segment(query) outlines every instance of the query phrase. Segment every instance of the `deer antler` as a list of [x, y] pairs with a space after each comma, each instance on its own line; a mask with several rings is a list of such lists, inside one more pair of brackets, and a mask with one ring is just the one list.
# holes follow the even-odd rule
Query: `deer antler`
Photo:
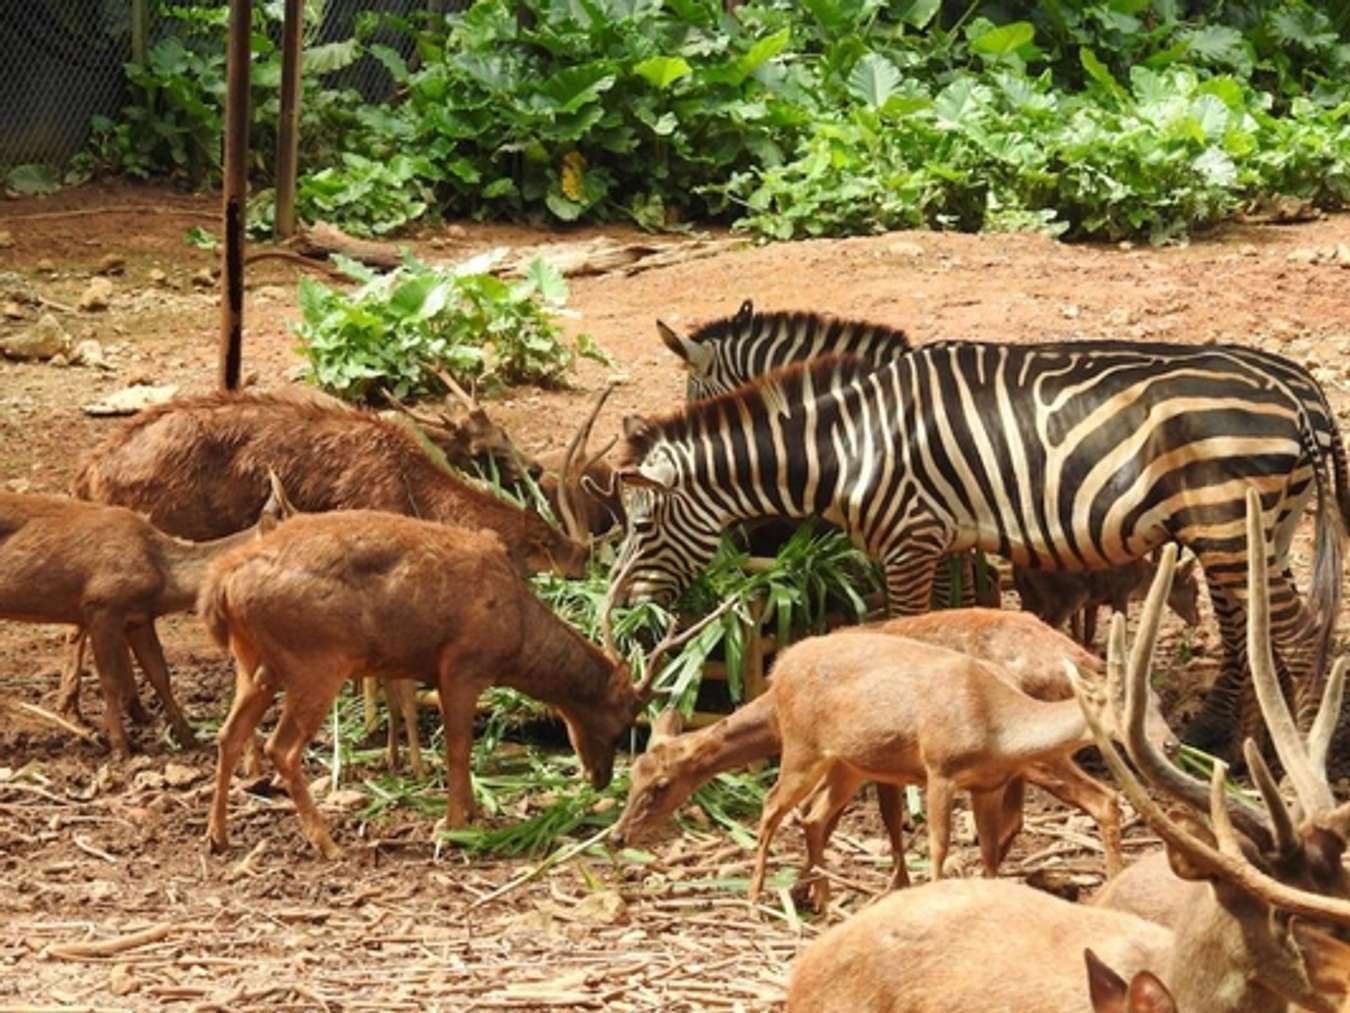
[[[601, 392], [589, 414], [572, 438], [561, 464], [558, 482], [557, 505], [564, 532], [570, 538], [578, 542], [585, 542], [591, 532], [580, 521], [581, 514], [573, 500], [578, 483], [574, 476], [573, 465], [579, 450], [584, 455], [594, 423], [615, 385], [611, 382]], [[606, 447], [597, 457], [585, 463], [579, 474], [583, 473], [610, 448]]]
[[[1225, 789], [1227, 766], [1217, 761], [1202, 805], [1195, 806], [1209, 812], [1218, 844], [1217, 848], [1172, 820], [1149, 794], [1105, 734], [1097, 712], [1095, 695], [1072, 664], [1066, 661], [1066, 669], [1099, 750], [1127, 797], [1162, 840], [1208, 874], [1220, 877], [1270, 905], [1288, 913], [1350, 926], [1350, 901], [1302, 890], [1277, 880], [1255, 866], [1247, 856]], [[1251, 631], [1269, 619], [1266, 596], [1264, 540], [1261, 536], [1259, 501], [1252, 492], [1248, 497], [1249, 569], [1248, 619], [1250, 640], [1260, 647], [1260, 635]], [[1141, 636], [1130, 656], [1127, 672], [1128, 694], [1142, 694], [1147, 684], [1152, 648], [1149, 636]], [[1113, 620], [1108, 647], [1108, 667], [1121, 665], [1125, 644], [1123, 619]], [[1261, 708], [1269, 723], [1271, 709], [1263, 698]], [[1262, 786], [1262, 795], [1268, 798], [1274, 783]], [[1249, 739], [1243, 748], [1250, 754], [1256, 749]], [[1266, 675], [1274, 682], [1273, 663]], [[1267, 769], [1259, 779], [1271, 780]], [[1339, 695], [1339, 688], [1326, 696]]]
[[692, 626], [676, 635], [675, 629], [677, 621], [673, 619], [667, 633], [651, 652], [644, 661], [644, 676], [635, 688], [638, 698], [644, 702], [651, 697], [653, 685], [660, 671], [661, 664], [666, 653], [686, 643], [730, 609], [739, 600], [733, 597], [727, 599], [715, 610], [704, 617]]
[[463, 404], [467, 410], [472, 410], [478, 406], [477, 400], [457, 382], [448, 371], [441, 367], [436, 367], [434, 371], [436, 376], [440, 379], [446, 388], [448, 393]]
[[[1145, 716], [1147, 697], [1147, 678], [1141, 684], [1125, 676], [1125, 624], [1123, 615], [1116, 614], [1110, 627], [1108, 644], [1117, 646], [1114, 663], [1108, 648], [1107, 684], [1113, 690], [1124, 681], [1126, 714], [1123, 724], [1127, 752], [1149, 783], [1181, 802], [1201, 809], [1208, 803], [1208, 786], [1175, 766], [1150, 743], [1145, 734]], [[1149, 667], [1162, 615], [1173, 577], [1178, 556], [1176, 544], [1166, 545], [1157, 561], [1157, 569], [1142, 610], [1133, 650], [1128, 657], [1131, 671]], [[1233, 801], [1231, 815], [1234, 822], [1249, 839], [1264, 851], [1276, 846], [1275, 836], [1258, 815], [1239, 802]], [[1113, 694], [1111, 700], [1121, 699]]]
[[[1313, 766], [1306, 744], [1300, 739], [1297, 727], [1282, 693], [1276, 673], [1270, 634], [1270, 612], [1265, 541], [1260, 500], [1256, 491], [1249, 489], [1246, 496], [1248, 563], [1248, 658], [1259, 705], [1277, 754], [1293, 787], [1305, 817], [1328, 811], [1335, 805], [1324, 768], [1320, 771]], [[1314, 725], [1324, 730], [1328, 720], [1334, 726], [1336, 715], [1326, 716], [1319, 711]], [[1324, 694], [1323, 705], [1329, 703], [1328, 694]]]
[[387, 390], [382, 390], [383, 395], [393, 408], [405, 416], [418, 426], [425, 428], [444, 429], [446, 425], [441, 418], [414, 410], [405, 404], [391, 392]]

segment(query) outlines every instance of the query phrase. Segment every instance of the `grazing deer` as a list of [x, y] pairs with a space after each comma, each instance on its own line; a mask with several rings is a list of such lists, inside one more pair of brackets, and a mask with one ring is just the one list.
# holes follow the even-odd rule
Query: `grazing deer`
[[1138, 971], [1128, 983], [1097, 957], [1091, 948], [1085, 948], [1084, 956], [1088, 974], [1089, 992], [1093, 1013], [1178, 1013], [1175, 999], [1157, 976], [1146, 970]]
[[[160, 701], [180, 746], [194, 745], [195, 735], [171, 694], [167, 664], [153, 623], [160, 616], [192, 609], [209, 563], [233, 548], [255, 541], [260, 533], [275, 525], [279, 509], [275, 497], [267, 502], [254, 527], [214, 541], [193, 543], [165, 535], [132, 510], [49, 495], [25, 495], [0, 493], [0, 617], [28, 622], [72, 624], [82, 629], [92, 643], [105, 709], [104, 721], [108, 742], [115, 756], [126, 757], [129, 748], [121, 716], [125, 707], [137, 723], [148, 720], [136, 693], [128, 650], [135, 656]], [[63, 691], [60, 709], [78, 719], [78, 702]]]
[[[1123, 677], [1126, 687], [1124, 714], [1108, 715], [1096, 684], [1076, 686], [1102, 756], [1143, 819], [1162, 838], [1175, 870], [1201, 888], [1171, 929], [1120, 911], [1069, 903], [1025, 886], [1002, 881], [944, 881], [885, 898], [819, 937], [799, 956], [790, 974], [788, 1013], [916, 1013], [942, 1010], [1065, 1013], [1092, 1010], [1079, 956], [1087, 946], [1125, 978], [1150, 970], [1169, 984], [1177, 1008], [1192, 1013], [1282, 1013], [1291, 1005], [1325, 1013], [1343, 1009], [1350, 973], [1350, 947], [1313, 924], [1350, 928], [1350, 903], [1339, 886], [1330, 894], [1312, 886], [1305, 860], [1334, 854], [1337, 867], [1350, 829], [1350, 806], [1335, 804], [1319, 764], [1337, 719], [1345, 674], [1344, 658], [1332, 671], [1307, 744], [1301, 741], [1279, 687], [1270, 647], [1268, 595], [1259, 499], [1248, 494], [1248, 636], [1254, 683], [1264, 719], [1310, 823], [1302, 837], [1261, 761], [1257, 781], [1265, 802], [1265, 817], [1227, 798], [1225, 765], [1218, 762], [1203, 799], [1195, 797], [1193, 780], [1162, 770], [1151, 756], [1136, 775], [1118, 753], [1102, 723], [1127, 730], [1125, 742], [1137, 761], [1144, 752], [1142, 707], [1166, 589], [1175, 561], [1174, 549], [1166, 550], [1127, 661], [1123, 616], [1113, 617], [1108, 644], [1108, 684]], [[1168, 815], [1139, 777], [1187, 809], [1181, 816]], [[1300, 854], [1280, 854], [1279, 845], [1301, 839], [1309, 844]], [[1245, 753], [1260, 758], [1250, 743]]]
[[490, 418], [485, 408], [445, 370], [437, 369], [436, 373], [447, 389], [444, 408], [430, 412], [408, 407], [390, 394], [385, 395], [397, 411], [409, 418], [455, 469], [468, 472], [487, 467], [495, 468], [504, 483], [518, 482], [524, 458], [505, 429]]
[[226, 811], [231, 773], [246, 743], [277, 692], [285, 690], [279, 720], [264, 748], [289, 788], [305, 837], [328, 859], [340, 854], [313, 804], [301, 765], [303, 752], [345, 680], [374, 673], [384, 680], [416, 679], [436, 684], [446, 737], [448, 798], [445, 822], [449, 827], [465, 826], [473, 811], [469, 766], [476, 698], [490, 685], [509, 685], [559, 709], [587, 776], [598, 787], [609, 783], [617, 740], [647, 700], [663, 653], [700, 628], [658, 644], [641, 683], [634, 686], [606, 628], [606, 649], [597, 648], [546, 608], [519, 576], [498, 536], [368, 510], [297, 517], [262, 539], [226, 555], [212, 567], [198, 605], [212, 638], [232, 651], [237, 663], [236, 696], [223, 729], [207, 838], [217, 850], [227, 846]]
[[757, 897], [764, 878], [770, 841], [783, 817], [818, 786], [824, 787], [804, 822], [808, 868], [819, 859], [827, 830], [864, 781], [925, 787], [932, 876], [940, 880], [949, 847], [952, 808], [957, 790], [970, 790], [985, 873], [992, 875], [998, 864], [1006, 786], [1013, 778], [1034, 776], [1035, 768], [1061, 764], [1091, 740], [1084, 715], [1075, 700], [1043, 703], [1017, 690], [997, 667], [955, 651], [891, 635], [850, 631], [800, 641], [778, 656], [769, 693], [782, 744], [779, 778], [764, 802], [750, 896]]
[[[654, 723], [647, 750], [632, 763], [628, 801], [615, 830], [615, 843], [636, 842], [664, 822], [703, 783], [720, 772], [779, 754], [782, 746], [771, 692], [751, 701], [709, 727], [677, 737], [682, 722], [678, 711], [665, 710]], [[987, 609], [967, 609], [932, 613], [837, 631], [836, 636], [855, 631], [903, 636], [961, 652], [994, 664], [1019, 690], [1041, 701], [1071, 699], [1073, 690], [1061, 666], [1065, 658], [1093, 671], [1101, 661], [1029, 614]], [[1089, 813], [1101, 828], [1108, 870], [1120, 869], [1120, 815], [1116, 794], [1082, 772], [1067, 756], [1061, 760], [1028, 768], [1027, 779], [1069, 804]], [[896, 787], [879, 782], [878, 798], [896, 862], [892, 886], [907, 886], [901, 835], [902, 812]], [[1020, 778], [1008, 786], [997, 830], [995, 860], [988, 873], [994, 874], [1021, 825]], [[1147, 735], [1156, 748], [1171, 753], [1176, 742], [1160, 713], [1156, 695], [1149, 696]], [[810, 813], [805, 820], [812, 829], [807, 844], [822, 851], [834, 825], [828, 813]], [[825, 879], [812, 882], [813, 903], [823, 911], [828, 895]], [[808, 857], [807, 870], [820, 860], [819, 851]]]
[[522, 572], [556, 571], [579, 577], [590, 555], [586, 539], [558, 532], [536, 513], [510, 505], [453, 476], [428, 453], [416, 435], [405, 426], [365, 412], [270, 395], [235, 392], [180, 399], [142, 411], [107, 437], [86, 459], [73, 485], [78, 497], [129, 507], [145, 513], [158, 528], [181, 537], [202, 539], [242, 527], [258, 513], [266, 494], [268, 468], [275, 470], [297, 508], [304, 511], [372, 509], [497, 532]]
[[[1089, 648], [1095, 643], [1098, 612], [1101, 605], [1109, 606], [1113, 612], [1127, 612], [1130, 601], [1144, 596], [1156, 573], [1157, 562], [1145, 557], [1122, 566], [1107, 570], [1076, 572], [1045, 571], [1013, 566], [1013, 581], [1024, 610], [1031, 612], [1056, 629], [1062, 628], [1066, 620], [1071, 620], [1072, 636]], [[1190, 554], [1178, 564], [1166, 604], [1189, 626], [1199, 625], [1199, 590], [1198, 559]]]

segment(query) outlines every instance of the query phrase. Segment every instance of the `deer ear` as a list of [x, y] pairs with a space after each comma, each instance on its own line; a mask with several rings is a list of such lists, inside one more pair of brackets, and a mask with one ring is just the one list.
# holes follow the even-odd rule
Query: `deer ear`
[[1131, 981], [1128, 990], [1126, 1009], [1131, 1013], [1177, 1013], [1177, 1006], [1174, 998], [1160, 979], [1151, 972], [1145, 970], [1137, 973]]
[[1085, 948], [1084, 955], [1087, 971], [1091, 1005], [1094, 1013], [1124, 1013], [1127, 988], [1125, 981], [1113, 970], [1098, 958], [1090, 948]]
[[[1189, 881], [1210, 880], [1211, 872], [1193, 863], [1182, 851], [1168, 847], [1166, 851], [1170, 868], [1177, 877]], [[1204, 842], [1217, 850], [1217, 845], [1212, 832], [1197, 816], [1187, 810], [1173, 809], [1169, 814], [1173, 821], [1181, 825], [1186, 833]]]
[[643, 416], [632, 414], [624, 417], [621, 424], [625, 439], [631, 441], [639, 438], [651, 430], [651, 424]]
[[651, 732], [648, 744], [649, 747], [663, 740], [668, 739], [680, 734], [684, 727], [684, 717], [678, 709], [672, 707], [664, 710], [654, 719], [651, 725]]
[[676, 468], [666, 456], [662, 455], [654, 459], [648, 459], [635, 466], [631, 466], [621, 469], [617, 473], [620, 481], [629, 486], [650, 488], [669, 489], [674, 487], [677, 477]]

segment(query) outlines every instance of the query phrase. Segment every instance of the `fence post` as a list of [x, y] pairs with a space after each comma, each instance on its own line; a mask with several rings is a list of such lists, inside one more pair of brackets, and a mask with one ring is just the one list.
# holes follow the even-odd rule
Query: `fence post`
[[218, 384], [225, 390], [237, 389], [240, 382], [242, 351], [244, 220], [246, 200], [249, 127], [249, 98], [252, 0], [230, 0], [223, 180], [223, 215], [222, 326], [218, 353]]
[[294, 233], [298, 166], [298, 143], [301, 91], [301, 73], [303, 38], [303, 14], [304, 0], [285, 0], [279, 118], [276, 160], [276, 190], [274, 234], [282, 239]]
[[130, 20], [131, 36], [131, 56], [132, 62], [144, 66], [148, 57], [149, 16], [147, 4], [147, 0], [131, 0]]

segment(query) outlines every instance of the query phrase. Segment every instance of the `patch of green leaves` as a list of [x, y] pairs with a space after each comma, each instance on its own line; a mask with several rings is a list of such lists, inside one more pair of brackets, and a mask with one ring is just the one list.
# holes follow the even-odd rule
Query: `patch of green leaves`
[[314, 383], [350, 401], [374, 401], [382, 390], [401, 398], [436, 389], [435, 368], [444, 368], [462, 382], [489, 389], [519, 383], [560, 384], [578, 351], [588, 355], [593, 345], [568, 347], [555, 320], [567, 299], [567, 284], [555, 268], [536, 260], [522, 279], [507, 281], [488, 273], [503, 251], [496, 252], [453, 267], [431, 267], [409, 256], [402, 267], [381, 275], [347, 261], [345, 266], [363, 285], [349, 294], [308, 278], [300, 281], [299, 300], [302, 318], [296, 329]]

